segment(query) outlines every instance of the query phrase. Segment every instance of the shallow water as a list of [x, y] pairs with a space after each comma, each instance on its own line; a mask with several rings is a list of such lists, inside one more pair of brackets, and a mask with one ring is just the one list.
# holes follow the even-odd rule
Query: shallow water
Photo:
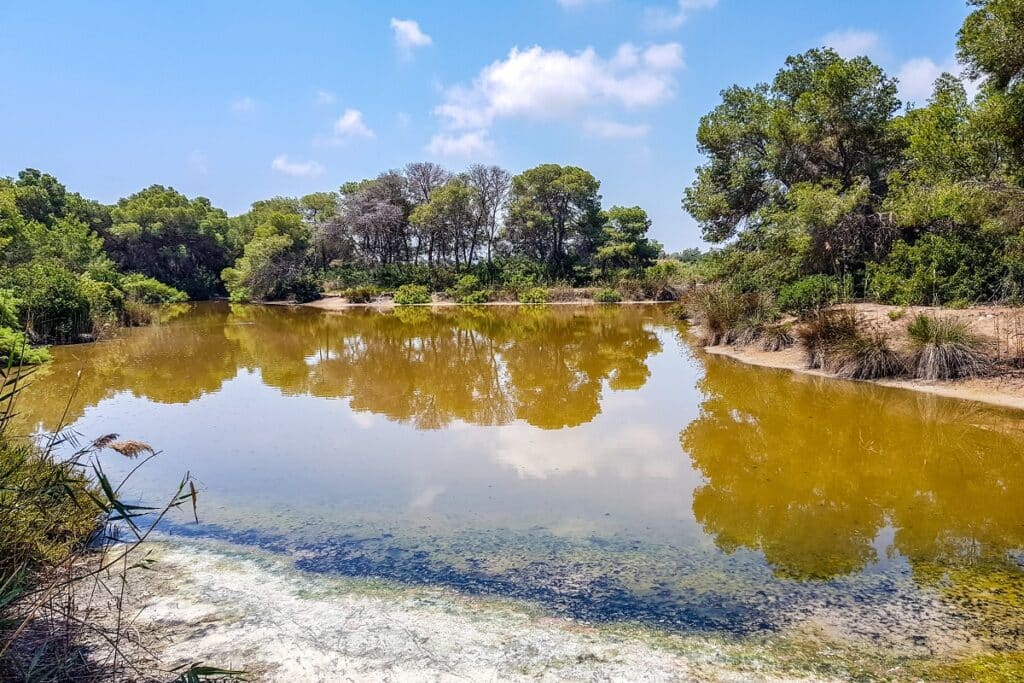
[[[199, 526], [182, 516], [164, 528], [178, 538], [210, 537], [271, 552], [312, 574], [378, 578], [522, 600], [549, 613], [596, 624], [636, 623], [678, 634], [702, 633], [740, 639], [810, 631], [839, 641], [868, 643], [887, 658], [974, 657], [995, 650], [1017, 652], [1024, 641], [1024, 430], [1019, 413], [910, 392], [761, 369], [693, 351], [682, 328], [656, 306], [509, 308], [323, 312], [302, 309], [213, 303], [184, 307], [159, 326], [135, 330], [114, 341], [54, 349], [55, 358], [19, 404], [24, 417], [37, 429], [53, 429], [70, 395], [67, 421], [87, 438], [113, 432], [150, 442], [164, 453], [133, 477], [129, 489], [146, 501], [170, 492], [186, 469], [203, 482]], [[124, 472], [130, 465], [110, 456], [106, 466]]]

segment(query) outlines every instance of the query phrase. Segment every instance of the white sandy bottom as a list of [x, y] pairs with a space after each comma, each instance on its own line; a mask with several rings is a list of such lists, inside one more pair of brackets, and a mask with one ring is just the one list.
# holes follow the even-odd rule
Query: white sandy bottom
[[565, 619], [546, 617], [509, 601], [476, 599], [443, 589], [398, 587], [388, 584], [310, 574], [293, 569], [284, 558], [215, 545], [157, 544], [158, 569], [133, 582], [131, 610], [141, 610], [135, 624], [165, 667], [199, 662], [249, 671], [251, 680], [268, 681], [628, 680], [633, 681], [710, 681], [795, 680], [768, 674], [756, 661], [745, 658], [740, 667], [720, 642], [687, 636], [684, 646], [662, 647], [636, 631], [593, 628]]

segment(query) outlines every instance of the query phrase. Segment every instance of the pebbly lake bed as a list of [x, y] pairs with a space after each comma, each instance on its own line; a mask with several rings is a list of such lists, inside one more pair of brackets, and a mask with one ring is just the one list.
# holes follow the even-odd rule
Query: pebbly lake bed
[[[129, 481], [134, 498], [160, 500], [188, 470], [202, 483], [198, 525], [183, 514], [168, 519], [151, 547], [166, 570], [138, 580], [139, 627], [157, 634], [155, 649], [173, 660], [205, 660], [247, 668], [262, 680], [402, 678], [703, 679], [1013, 680], [1024, 668], [1024, 426], [1020, 412], [935, 396], [755, 367], [696, 351], [684, 328], [657, 306], [523, 307], [322, 311], [218, 302], [178, 306], [160, 324], [96, 344], [58, 347], [18, 406], [31, 429], [52, 430], [67, 404], [67, 423], [86, 438], [114, 432], [150, 443], [163, 452]], [[103, 462], [114, 475], [135, 464], [112, 457]]]

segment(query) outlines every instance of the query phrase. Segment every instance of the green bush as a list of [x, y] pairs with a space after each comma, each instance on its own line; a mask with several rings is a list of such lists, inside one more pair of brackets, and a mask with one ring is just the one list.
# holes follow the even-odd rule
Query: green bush
[[541, 287], [533, 287], [520, 292], [518, 298], [519, 302], [523, 304], [546, 304], [549, 300], [549, 295], [546, 289]]
[[926, 234], [912, 245], [902, 241], [895, 245], [887, 260], [880, 264], [870, 264], [868, 272], [868, 293], [882, 302], [905, 306], [910, 305], [941, 305], [960, 300], [973, 301], [989, 300], [997, 296], [1004, 269], [983, 238], [967, 241], [957, 236], [945, 236]]
[[34, 347], [28, 344], [26, 337], [22, 332], [8, 327], [0, 326], [0, 366], [17, 365], [25, 364], [29, 365], [41, 363], [50, 359], [50, 355], [46, 347]]
[[83, 289], [81, 278], [64, 267], [52, 262], [37, 261], [17, 267], [0, 277], [4, 280], [1, 284], [20, 293], [19, 318], [21, 325], [36, 338], [58, 342], [71, 341], [78, 333], [91, 332], [92, 326], [89, 301]]
[[989, 365], [985, 355], [983, 342], [971, 332], [969, 325], [965, 322], [951, 318], [938, 318], [920, 314], [909, 324], [908, 329], [913, 354], [910, 365], [915, 378], [926, 380], [947, 380], [977, 376], [984, 373]]
[[689, 309], [697, 315], [703, 327], [705, 337], [704, 342], [708, 345], [712, 345], [739, 343], [744, 344], [751, 342], [758, 338], [765, 325], [777, 318], [777, 313], [772, 309], [769, 298], [763, 294], [739, 292], [725, 285], [713, 284], [694, 289], [689, 292], [685, 303]]
[[159, 281], [141, 274], [136, 273], [127, 275], [121, 278], [120, 287], [127, 297], [136, 301], [147, 304], [182, 303], [189, 299], [186, 293]]
[[780, 289], [777, 300], [779, 308], [783, 311], [803, 318], [810, 314], [839, 302], [842, 298], [843, 288], [842, 280], [836, 277], [818, 274], [806, 277], [784, 286]]
[[427, 287], [420, 285], [406, 284], [401, 286], [395, 291], [394, 298], [395, 304], [404, 306], [405, 305], [427, 304], [431, 302], [431, 297]]
[[317, 300], [321, 298], [321, 291], [319, 279], [307, 274], [288, 279], [278, 284], [268, 295], [269, 300], [291, 300], [301, 303]]
[[594, 300], [599, 303], [617, 303], [621, 301], [621, 296], [615, 289], [601, 289], [594, 293]]
[[490, 293], [486, 290], [476, 290], [462, 295], [458, 300], [459, 303], [469, 305], [477, 305], [487, 303], [490, 299]]
[[358, 304], [364, 304], [369, 303], [374, 300], [379, 296], [380, 292], [379, 288], [371, 285], [359, 285], [343, 290], [340, 294], [347, 299], [349, 303]]

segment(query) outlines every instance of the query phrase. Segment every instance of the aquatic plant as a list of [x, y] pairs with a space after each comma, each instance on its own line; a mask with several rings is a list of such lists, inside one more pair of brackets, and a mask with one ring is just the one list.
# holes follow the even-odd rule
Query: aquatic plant
[[828, 369], [832, 355], [840, 346], [850, 343], [858, 337], [858, 332], [856, 314], [851, 308], [841, 308], [818, 311], [796, 328], [797, 337], [804, 352], [807, 368]]
[[948, 380], [980, 376], [991, 366], [984, 351], [984, 343], [972, 333], [967, 323], [950, 317], [936, 317], [920, 314], [907, 326], [912, 350], [910, 366], [912, 375], [916, 378], [924, 380]]
[[902, 356], [891, 348], [889, 336], [881, 330], [876, 330], [867, 335], [859, 333], [838, 341], [835, 346], [830, 360], [831, 368], [837, 375], [851, 379], [866, 380], [880, 379], [899, 376], [905, 372], [906, 366]]

